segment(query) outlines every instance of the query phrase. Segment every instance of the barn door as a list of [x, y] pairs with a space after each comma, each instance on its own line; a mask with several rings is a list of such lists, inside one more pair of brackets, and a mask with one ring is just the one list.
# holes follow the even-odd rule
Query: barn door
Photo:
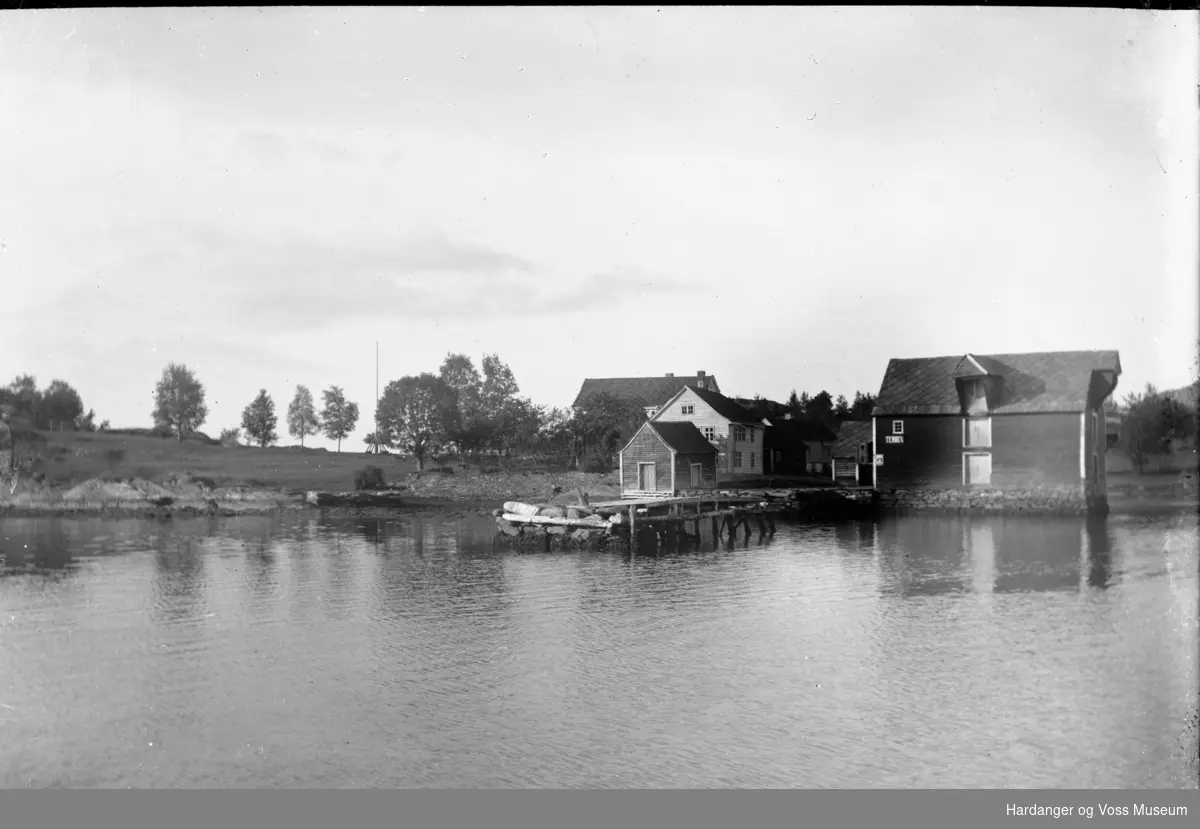
[[690, 488], [694, 489], [698, 489], [702, 487], [702, 464], [694, 463], [690, 465]]
[[639, 463], [639, 490], [648, 492], [656, 490], [656, 468], [654, 463]]
[[966, 484], [971, 485], [990, 485], [991, 465], [991, 454], [969, 454], [964, 456], [966, 464]]

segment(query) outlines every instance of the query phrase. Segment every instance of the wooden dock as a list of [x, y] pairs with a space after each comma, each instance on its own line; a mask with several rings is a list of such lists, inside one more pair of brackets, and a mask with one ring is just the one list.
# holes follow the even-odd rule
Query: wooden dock
[[685, 543], [699, 544], [706, 530], [716, 545], [724, 536], [733, 541], [741, 531], [747, 539], [757, 530], [760, 538], [772, 536], [776, 529], [775, 518], [786, 506], [779, 499], [724, 493], [710, 493], [699, 496], [642, 498], [567, 506], [540, 506], [511, 502], [495, 512], [499, 533], [521, 546], [538, 546], [547, 551], [555, 547], [600, 547], [615, 543], [628, 545], [630, 549], [677, 550]]

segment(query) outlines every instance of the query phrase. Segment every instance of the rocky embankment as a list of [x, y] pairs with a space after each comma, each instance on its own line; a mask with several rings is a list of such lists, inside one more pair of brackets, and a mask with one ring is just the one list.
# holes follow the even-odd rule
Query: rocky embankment
[[214, 486], [183, 473], [161, 482], [138, 479], [119, 481], [93, 479], [66, 488], [31, 485], [12, 493], [0, 493], [0, 514], [9, 515], [114, 514], [188, 514], [233, 515], [263, 513], [301, 504], [297, 496], [282, 490], [239, 484]]
[[[110, 515], [245, 515], [317, 508], [307, 490], [292, 490], [239, 483], [217, 485], [184, 472], [162, 481], [134, 479], [120, 481], [95, 479], [64, 487], [51, 487], [26, 481], [14, 493], [0, 492], [0, 514], [12, 517], [87, 514]], [[489, 514], [490, 509], [509, 500], [542, 500], [559, 503], [572, 502], [579, 487], [594, 500], [620, 497], [613, 476], [582, 473], [478, 474], [424, 473], [409, 475], [403, 482], [387, 482], [387, 487], [401, 496], [384, 505], [364, 506], [354, 503], [331, 509], [356, 514], [387, 512], [397, 509]], [[347, 492], [352, 491], [353, 483], [348, 481]]]

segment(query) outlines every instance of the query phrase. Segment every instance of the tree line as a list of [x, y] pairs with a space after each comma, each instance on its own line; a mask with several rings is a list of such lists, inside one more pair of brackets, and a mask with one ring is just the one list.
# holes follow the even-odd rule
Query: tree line
[[84, 405], [78, 392], [68, 383], [60, 379], [53, 380], [44, 388], [39, 389], [34, 376], [25, 374], [18, 376], [6, 386], [0, 389], [0, 406], [35, 429], [61, 431], [65, 429], [87, 431], [94, 431], [98, 428], [108, 428], [107, 420], [97, 427], [94, 410], [84, 411]]
[[[208, 416], [204, 386], [186, 365], [171, 363], [164, 369], [155, 389], [152, 417], [156, 427], [174, 434], [178, 440], [196, 433]], [[342, 387], [332, 386], [323, 391], [323, 407], [317, 411], [312, 392], [305, 385], [297, 385], [287, 412], [286, 424], [290, 435], [299, 439], [302, 447], [306, 437], [322, 434], [337, 443], [340, 453], [341, 442], [350, 436], [357, 425], [359, 417], [359, 405], [347, 399]], [[221, 438], [222, 443], [239, 443], [243, 438], [264, 448], [278, 441], [278, 419], [273, 398], [264, 388], [243, 410], [240, 427], [222, 430]]]
[[823, 390], [811, 396], [806, 392], [799, 394], [793, 388], [785, 405], [795, 417], [819, 420], [830, 425], [847, 421], [870, 421], [876, 398], [874, 394], [856, 391], [852, 404], [844, 395], [838, 395], [836, 399], [827, 391]]
[[[376, 407], [375, 427], [366, 437], [367, 451], [397, 450], [411, 455], [422, 469], [428, 460], [453, 455], [478, 460], [485, 456], [531, 455], [557, 459], [568, 465], [588, 471], [610, 471], [620, 448], [647, 419], [640, 404], [607, 393], [595, 394], [573, 409], [537, 405], [523, 395], [511, 368], [496, 354], [484, 354], [478, 365], [467, 354], [448, 354], [437, 371], [405, 376], [387, 383]], [[169, 363], [155, 386], [152, 418], [156, 430], [180, 440], [197, 433], [209, 415], [203, 384], [185, 364]], [[340, 446], [356, 429], [361, 415], [358, 404], [347, 399], [343, 389], [332, 384], [322, 392], [320, 409], [308, 387], [297, 385], [286, 411], [286, 432], [303, 445], [308, 436], [323, 435]], [[39, 392], [33, 377], [21, 376], [0, 392], [0, 399], [31, 418], [37, 428], [53, 428], [55, 423], [71, 423], [76, 428], [94, 429], [94, 412], [83, 413], [82, 399], [67, 383], [57, 380]], [[814, 395], [792, 391], [785, 406], [795, 417], [819, 420], [833, 426], [844, 420], [869, 419], [875, 396], [858, 392], [852, 402], [823, 390]], [[280, 416], [273, 398], [264, 387], [244, 408], [239, 426], [221, 431], [221, 443], [251, 443], [265, 448], [279, 441]]]

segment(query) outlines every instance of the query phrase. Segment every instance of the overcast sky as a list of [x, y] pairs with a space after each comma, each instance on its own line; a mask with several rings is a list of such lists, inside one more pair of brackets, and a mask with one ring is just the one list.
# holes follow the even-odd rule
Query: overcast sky
[[296, 384], [343, 386], [364, 412], [359, 436], [371, 429], [378, 339], [382, 382], [438, 367], [447, 352], [500, 353], [534, 402], [568, 406], [585, 377], [713, 373], [726, 393], [784, 398], [790, 390], [877, 391], [889, 357], [1102, 348], [1121, 350], [1124, 392], [1150, 381], [1167, 388], [1193, 379], [1197, 330], [1197, 25], [1191, 11], [858, 8], [114, 9], [0, 12], [0, 381], [25, 372], [70, 381], [99, 416], [118, 426], [149, 425], [154, 384], [168, 360], [186, 362], [208, 388], [208, 433], [239, 424], [241, 409], [265, 386], [283, 414]]

